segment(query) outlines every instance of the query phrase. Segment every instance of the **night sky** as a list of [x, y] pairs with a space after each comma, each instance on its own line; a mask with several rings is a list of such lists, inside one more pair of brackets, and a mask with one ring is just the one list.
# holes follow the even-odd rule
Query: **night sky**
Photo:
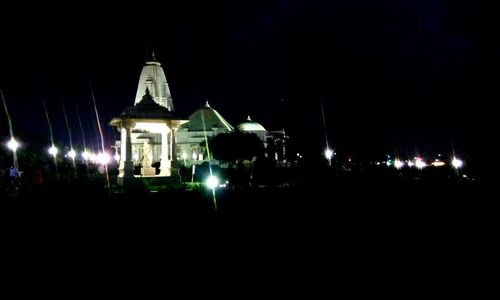
[[[93, 86], [101, 120], [105, 124], [133, 103], [141, 70], [149, 50], [154, 50], [166, 73], [177, 112], [185, 118], [207, 100], [234, 126], [249, 115], [268, 129], [285, 129], [299, 146], [300, 151], [314, 153], [326, 143], [321, 113], [321, 98], [324, 104], [327, 138], [338, 152], [361, 156], [372, 154], [426, 152], [449, 152], [454, 147], [457, 152], [478, 157], [493, 140], [495, 115], [494, 104], [499, 99], [499, 19], [493, 1], [452, 0], [386, 1], [253, 0], [243, 1], [77, 1], [64, 5], [47, 1], [0, 5], [0, 85], [6, 96], [16, 132], [48, 139], [48, 130], [41, 101], [46, 101], [58, 140], [67, 141], [61, 102], [66, 105], [75, 142], [79, 144], [80, 136], [76, 110], [80, 112], [88, 143], [97, 140], [89, 83]], [[111, 145], [119, 135], [106, 125], [106, 142]], [[2, 137], [8, 135], [6, 118], [2, 111], [0, 128]]]

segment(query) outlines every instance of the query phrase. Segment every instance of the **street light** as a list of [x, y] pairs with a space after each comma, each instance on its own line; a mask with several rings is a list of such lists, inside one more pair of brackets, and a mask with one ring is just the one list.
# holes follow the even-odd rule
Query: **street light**
[[48, 153], [54, 157], [55, 158], [58, 152], [58, 149], [53, 145], [48, 149]]
[[211, 189], [214, 190], [219, 184], [219, 180], [216, 176], [212, 175], [211, 176], [210, 175], [206, 181], [206, 185]]
[[89, 152], [85, 150], [85, 151], [81, 153], [81, 157], [86, 161], [90, 158], [90, 154]]
[[398, 159], [397, 158], [394, 162], [394, 164], [395, 168], [400, 169], [406, 164]]
[[74, 160], [76, 156], [76, 152], [72, 149], [68, 152], [67, 156], [68, 154], [68, 158], [69, 157]]
[[463, 161], [455, 157], [454, 157], [452, 161], [452, 164], [454, 168], [458, 169], [462, 167], [463, 165]]
[[13, 164], [14, 168], [18, 169], [17, 155], [16, 153], [18, 146], [19, 148], [19, 143], [13, 138], [15, 137], [11, 137], [11, 139], [7, 144], [8, 148], [12, 150], [13, 152]]
[[13, 152], [17, 152], [16, 151], [19, 146], [19, 144], [14, 138], [13, 136], [10, 141], [7, 144], [7, 145]]
[[331, 158], [333, 157], [334, 153], [330, 148], [327, 148], [325, 151], [325, 156], [327, 159], [330, 166], [331, 166]]

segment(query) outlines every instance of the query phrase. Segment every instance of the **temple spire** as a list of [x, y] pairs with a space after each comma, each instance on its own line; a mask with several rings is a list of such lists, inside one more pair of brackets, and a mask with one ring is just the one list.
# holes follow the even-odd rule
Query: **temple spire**
[[143, 67], [140, 77], [134, 104], [135, 105], [142, 101], [144, 92], [148, 87], [149, 94], [155, 102], [171, 111], [174, 111], [174, 106], [170, 91], [164, 71], [160, 64], [157, 60], [154, 51], [151, 51], [150, 56]]

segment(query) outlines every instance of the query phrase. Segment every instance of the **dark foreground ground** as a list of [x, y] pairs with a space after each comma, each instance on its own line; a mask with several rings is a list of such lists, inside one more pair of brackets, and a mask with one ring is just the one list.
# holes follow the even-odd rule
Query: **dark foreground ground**
[[290, 276], [327, 278], [332, 274], [341, 274], [344, 280], [360, 276], [376, 279], [383, 272], [390, 271], [396, 278], [421, 272], [428, 278], [439, 281], [440, 275], [461, 272], [466, 268], [472, 268], [480, 275], [492, 266], [492, 258], [496, 256], [496, 246], [498, 238], [498, 198], [493, 187], [479, 182], [465, 181], [441, 181], [349, 176], [333, 176], [319, 181], [305, 181], [295, 186], [227, 189], [216, 191], [217, 207], [215, 211], [211, 193], [206, 191], [176, 191], [157, 193], [114, 194], [110, 196], [101, 190], [78, 186], [41, 191], [37, 196], [23, 201], [2, 203], [2, 225], [4, 247], [21, 258], [21, 262], [40, 263], [50, 268], [54, 262], [63, 263], [69, 269], [91, 268], [97, 277], [103, 265], [124, 272], [135, 267], [153, 268], [165, 272], [180, 264], [184, 273], [197, 272], [199, 267], [209, 265], [208, 272], [225, 270], [227, 276], [248, 270], [257, 271], [261, 277]]

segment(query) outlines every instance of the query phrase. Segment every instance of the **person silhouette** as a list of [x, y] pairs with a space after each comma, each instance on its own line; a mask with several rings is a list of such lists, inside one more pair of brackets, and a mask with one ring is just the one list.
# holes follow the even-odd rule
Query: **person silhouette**
[[11, 166], [9, 170], [9, 179], [13, 181], [18, 179], [17, 178], [19, 177], [19, 173], [15, 167], [13, 166]]

